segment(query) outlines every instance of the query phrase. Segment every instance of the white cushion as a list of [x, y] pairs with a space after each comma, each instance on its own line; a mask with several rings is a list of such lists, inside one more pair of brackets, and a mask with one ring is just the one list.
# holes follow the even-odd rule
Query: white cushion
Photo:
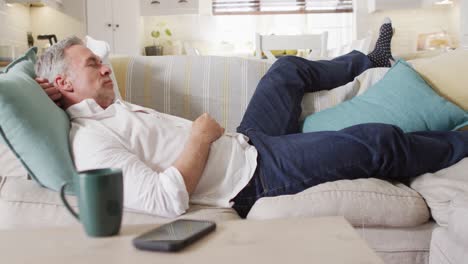
[[452, 201], [450, 207], [450, 211], [448, 219], [448, 230], [450, 235], [455, 242], [464, 244], [468, 247], [468, 197], [466, 194], [459, 193]]
[[343, 216], [354, 226], [373, 226], [406, 227], [419, 225], [428, 221], [429, 217], [429, 211], [423, 199], [417, 192], [402, 184], [394, 185], [386, 181], [371, 178], [369, 179], [343, 180], [317, 185], [297, 194], [262, 198], [257, 201], [247, 216], [248, 219], [263, 219], [293, 217]]
[[449, 167], [438, 171], [434, 173], [427, 173], [415, 178], [410, 185], [410, 187], [419, 192], [424, 198], [431, 211], [432, 216], [437, 223], [442, 226], [447, 226], [448, 219], [451, 201], [458, 195], [468, 195], [468, 158], [464, 158], [464, 159]]

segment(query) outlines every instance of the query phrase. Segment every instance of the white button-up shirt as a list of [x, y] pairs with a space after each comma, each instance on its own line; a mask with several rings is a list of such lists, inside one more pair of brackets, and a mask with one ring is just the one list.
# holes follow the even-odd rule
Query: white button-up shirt
[[166, 217], [173, 217], [184, 213], [189, 206], [189, 201], [193, 203], [226, 207], [232, 206], [231, 200], [245, 187], [253, 175], [256, 167], [257, 150], [247, 142], [248, 138], [240, 133], [226, 133], [211, 145], [209, 157], [201, 178], [195, 190], [189, 198], [182, 175], [172, 164], [176, 161], [183, 150], [190, 133], [192, 122], [188, 120], [166, 114], [118, 100], [106, 109], [101, 108], [93, 99], [87, 99], [68, 108], [67, 112], [71, 120], [70, 142], [75, 165], [78, 171], [109, 167], [122, 169], [124, 178], [124, 207]]

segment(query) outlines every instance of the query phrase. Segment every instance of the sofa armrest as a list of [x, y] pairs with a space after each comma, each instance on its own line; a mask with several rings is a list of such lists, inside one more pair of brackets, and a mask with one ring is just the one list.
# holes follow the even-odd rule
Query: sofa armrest
[[467, 226], [468, 220], [468, 194], [464, 193], [459, 193], [452, 201], [450, 207], [450, 211], [448, 221], [448, 229], [449, 235], [451, 239], [458, 243], [462, 243], [468, 247], [468, 224]]

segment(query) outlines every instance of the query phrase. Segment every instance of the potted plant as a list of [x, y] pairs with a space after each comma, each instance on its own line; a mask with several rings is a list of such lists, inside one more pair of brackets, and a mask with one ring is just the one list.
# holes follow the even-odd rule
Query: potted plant
[[153, 44], [154, 45], [145, 47], [145, 54], [148, 56], [156, 56], [163, 55], [163, 47], [164, 45], [168, 46], [172, 45], [172, 43], [170, 39], [172, 35], [171, 31], [164, 22], [159, 22], [156, 26], [155, 30], [151, 31], [150, 35], [153, 39]]

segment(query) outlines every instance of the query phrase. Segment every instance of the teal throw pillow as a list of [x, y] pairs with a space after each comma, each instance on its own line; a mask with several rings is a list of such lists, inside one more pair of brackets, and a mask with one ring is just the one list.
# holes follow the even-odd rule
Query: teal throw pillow
[[366, 123], [383, 123], [396, 125], [406, 132], [423, 131], [450, 130], [468, 124], [468, 114], [462, 109], [438, 95], [419, 75], [414, 69], [403, 60], [399, 60], [380, 81], [364, 93], [334, 107], [312, 114], [305, 119], [302, 128], [302, 132], [325, 131], [336, 131], [354, 125]]
[[71, 183], [76, 171], [71, 158], [68, 139], [70, 126], [70, 122], [66, 113], [52, 102], [40, 86], [35, 82], [34, 64], [36, 60], [36, 48], [31, 48], [25, 55], [12, 62], [0, 76], [0, 136], [24, 165], [31, 177], [44, 187], [58, 191], [64, 181]]

